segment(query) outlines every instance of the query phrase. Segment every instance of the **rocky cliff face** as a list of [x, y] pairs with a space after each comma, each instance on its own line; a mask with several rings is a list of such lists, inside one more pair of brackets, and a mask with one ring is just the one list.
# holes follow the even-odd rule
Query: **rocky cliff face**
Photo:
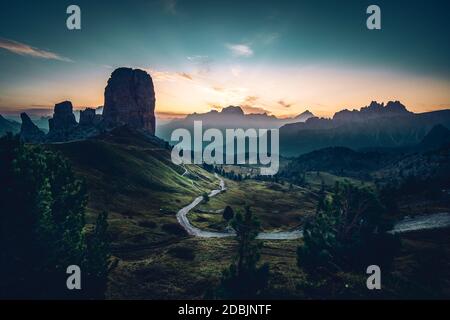
[[143, 130], [153, 134], [155, 133], [155, 117], [154, 113], [155, 105], [155, 94], [152, 79], [149, 74], [142, 70], [127, 68], [118, 68], [112, 73], [105, 90], [105, 99], [103, 115], [104, 124], [108, 127], [115, 127], [125, 125], [131, 128], [136, 129]]
[[46, 142], [60, 142], [84, 139], [97, 135], [103, 131], [102, 116], [95, 113], [95, 109], [91, 108], [87, 108], [83, 111], [80, 111], [80, 122], [77, 124], [73, 110], [72, 103], [69, 101], [65, 101], [55, 105], [53, 118], [49, 119], [49, 132], [45, 139]]
[[79, 125], [82, 126], [87, 127], [94, 126], [98, 127], [100, 124], [102, 120], [102, 115], [98, 114], [96, 114], [96, 110], [93, 108], [87, 108], [83, 111], [82, 109], [80, 112], [80, 116]]
[[21, 113], [21, 118], [22, 122], [21, 126], [20, 137], [24, 142], [43, 142], [45, 138], [45, 133], [38, 128], [32, 121], [26, 113]]
[[49, 131], [48, 138], [53, 141], [65, 141], [69, 139], [69, 137], [77, 125], [75, 117], [73, 113], [73, 107], [71, 101], [65, 101], [55, 105], [54, 111], [53, 118], [49, 119]]
[[[105, 101], [103, 109], [103, 115], [97, 114], [95, 109], [87, 108], [80, 112], [80, 120], [78, 124], [73, 111], [72, 103], [68, 101], [57, 103], [54, 108], [53, 117], [49, 119], [49, 131], [47, 135], [38, 128], [24, 112], [22, 116], [21, 136], [24, 141], [37, 143], [44, 142], [62, 142], [85, 139], [117, 127], [126, 126], [131, 129], [142, 130], [153, 135], [155, 134], [155, 94], [152, 80], [149, 74], [142, 70], [127, 68], [118, 68], [112, 73], [105, 90]], [[3, 127], [9, 129], [6, 124], [12, 126], [10, 122], [0, 116], [0, 134]], [[21, 126], [17, 122], [17, 127]]]

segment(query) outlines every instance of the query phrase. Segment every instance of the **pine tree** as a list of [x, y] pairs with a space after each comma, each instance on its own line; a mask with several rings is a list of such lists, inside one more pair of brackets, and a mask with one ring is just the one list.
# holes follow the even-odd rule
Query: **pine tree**
[[219, 296], [226, 298], [253, 298], [259, 296], [266, 287], [268, 282], [269, 274], [269, 267], [267, 263], [260, 267], [256, 266], [259, 260], [262, 243], [256, 239], [260, 228], [260, 224], [257, 218], [253, 216], [249, 207], [246, 207], [244, 215], [237, 213], [231, 223], [236, 232], [236, 237], [238, 244], [237, 261], [229, 266], [229, 268], [223, 271], [222, 276], [221, 285], [219, 289]]
[[231, 220], [234, 216], [234, 212], [232, 208], [230, 206], [226, 206], [224, 210], [223, 215], [224, 220], [228, 221], [227, 222]]
[[[59, 155], [41, 147], [22, 144], [17, 137], [9, 135], [0, 139], [0, 180], [2, 184], [0, 191], [0, 274], [9, 276], [0, 278], [0, 296], [10, 298], [65, 298], [78, 297], [75, 292], [66, 289], [66, 270], [69, 265], [82, 266], [86, 258], [85, 220], [84, 216], [87, 199], [87, 194], [84, 182], [76, 178], [68, 162]], [[90, 287], [87, 282], [84, 291], [89, 297]], [[89, 269], [83, 269], [81, 273], [89, 273]], [[96, 263], [90, 263], [91, 267]]]
[[[379, 201], [377, 195], [369, 188], [359, 188], [349, 183], [336, 184], [333, 193], [328, 197], [323, 196], [318, 204], [317, 212], [311, 221], [305, 224], [303, 232], [304, 236], [303, 245], [298, 248], [298, 265], [312, 272], [316, 272], [322, 268], [333, 270], [361, 270], [362, 266], [367, 266], [370, 261], [376, 261], [383, 262], [386, 266], [390, 263], [391, 255], [388, 251], [395, 248], [397, 240], [384, 233], [382, 226], [386, 224], [384, 215], [385, 209]], [[391, 243], [384, 251], [378, 250], [371, 250], [372, 247], [378, 247], [380, 243]]]

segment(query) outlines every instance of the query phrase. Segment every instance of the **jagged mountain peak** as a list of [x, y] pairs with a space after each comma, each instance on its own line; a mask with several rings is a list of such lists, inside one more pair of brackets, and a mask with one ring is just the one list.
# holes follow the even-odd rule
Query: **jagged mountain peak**
[[22, 122], [21, 126], [20, 135], [21, 139], [26, 142], [41, 142], [43, 141], [45, 137], [45, 133], [39, 129], [25, 112], [24, 112], [20, 114], [20, 115]]
[[376, 101], [372, 101], [369, 105], [361, 108], [360, 110], [354, 109], [352, 111], [345, 109], [335, 113], [332, 120], [345, 121], [358, 121], [365, 120], [373, 118], [402, 115], [406, 115], [413, 114], [399, 101], [389, 101], [386, 105], [383, 103], [379, 103]]
[[230, 106], [223, 108], [220, 113], [225, 114], [242, 115], [244, 115], [244, 112], [240, 106]]

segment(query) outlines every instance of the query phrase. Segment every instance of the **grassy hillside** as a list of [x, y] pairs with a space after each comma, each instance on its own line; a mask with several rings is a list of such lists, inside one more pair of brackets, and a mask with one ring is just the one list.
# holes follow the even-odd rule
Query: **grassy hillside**
[[[222, 270], [235, 258], [236, 244], [235, 239], [209, 239], [188, 237], [175, 220], [176, 211], [190, 202], [198, 195], [218, 187], [217, 179], [210, 173], [197, 166], [189, 166], [187, 175], [184, 168], [171, 164], [169, 151], [161, 141], [121, 129], [94, 139], [61, 144], [52, 144], [47, 147], [59, 151], [69, 158], [77, 172], [86, 179], [89, 194], [88, 221], [92, 222], [99, 211], [108, 210], [114, 263], [109, 279], [107, 298], [165, 299], [198, 298], [208, 297], [208, 293], [219, 282]], [[273, 182], [251, 180], [237, 181], [225, 180], [228, 190], [199, 206], [200, 210], [190, 215], [195, 224], [209, 229], [219, 229], [224, 227], [221, 213], [210, 213], [229, 205], [238, 211], [247, 203], [260, 218], [264, 229], [290, 229], [302, 223], [303, 219], [314, 212], [319, 190], [323, 181], [327, 187], [344, 178], [325, 172], [307, 172], [305, 187]], [[415, 233], [402, 235], [403, 248], [395, 260], [393, 273], [383, 276], [383, 289], [375, 298], [427, 297], [432, 294], [448, 298], [448, 278], [449, 244], [448, 229], [437, 232]], [[305, 274], [296, 264], [296, 250], [303, 240], [283, 240], [279, 241], [265, 241], [261, 254], [261, 263], [269, 262], [271, 271], [269, 287], [263, 296], [269, 298], [312, 298], [318, 291], [312, 292]], [[362, 298], [373, 297], [365, 287], [366, 276], [363, 269], [359, 274], [334, 274], [335, 287], [345, 291], [338, 297]], [[431, 277], [426, 272], [430, 262], [437, 257], [442, 260], [433, 271]], [[430, 282], [446, 279], [442, 285]], [[360, 180], [351, 180], [357, 184], [362, 184]], [[326, 298], [327, 294], [321, 293], [320, 298]]]
[[0, 137], [8, 133], [9, 132], [15, 134], [20, 132], [21, 124], [15, 121], [5, 119], [1, 114], [0, 116]]
[[239, 182], [226, 180], [227, 191], [218, 197], [212, 198], [206, 203], [201, 204], [195, 212], [191, 213], [189, 217], [194, 225], [203, 228], [215, 230], [222, 230], [227, 226], [222, 216], [222, 211], [226, 205], [230, 205], [235, 212], [241, 211], [243, 213], [245, 206], [249, 205], [253, 213], [260, 219], [262, 227], [265, 231], [272, 230], [287, 230], [295, 228], [302, 224], [304, 218], [312, 214], [315, 210], [317, 199], [317, 192], [295, 186], [290, 187], [288, 184], [281, 184], [269, 182], [252, 180], [246, 180]]
[[359, 186], [372, 186], [372, 183], [345, 177], [341, 177], [325, 172], [306, 172], [305, 177], [305, 186], [300, 186], [286, 182], [279, 183], [249, 179], [238, 182], [226, 179], [227, 191], [218, 197], [214, 197], [207, 202], [200, 205], [188, 215], [192, 224], [200, 228], [216, 231], [222, 231], [228, 227], [222, 216], [223, 209], [228, 205], [232, 207], [234, 211], [243, 213], [245, 206], [249, 204], [254, 214], [260, 219], [262, 230], [267, 231], [291, 230], [297, 228], [303, 224], [306, 218], [315, 213], [320, 190], [323, 182], [327, 188], [332, 188], [336, 182], [348, 181]]
[[[77, 173], [86, 179], [89, 194], [88, 213], [88, 221], [92, 222], [100, 210], [109, 210], [110, 233], [113, 241], [112, 250], [115, 265], [110, 275], [107, 297], [111, 299], [120, 298], [162, 299], [177, 298], [203, 298], [210, 288], [217, 284], [224, 266], [233, 260], [236, 242], [232, 239], [205, 239], [189, 237], [178, 226], [175, 215], [177, 210], [189, 203], [198, 195], [218, 187], [217, 179], [210, 173], [197, 166], [188, 166], [188, 174], [183, 175], [184, 168], [171, 164], [169, 150], [156, 141], [151, 141], [140, 135], [122, 129], [94, 139], [61, 144], [51, 144], [46, 147], [61, 152], [69, 159]], [[286, 296], [291, 298], [297, 296], [296, 285], [300, 276], [295, 265], [295, 252], [298, 241], [267, 241], [263, 250], [263, 261], [270, 261], [273, 267], [273, 279], [274, 297]], [[228, 198], [238, 202], [242, 192], [237, 182], [225, 181], [231, 189], [219, 203], [225, 203]], [[255, 194], [262, 191], [266, 194], [279, 195], [282, 191], [272, 190], [261, 181]], [[295, 206], [286, 195], [285, 200], [287, 206]], [[249, 183], [248, 188], [256, 187]], [[221, 195], [210, 200], [220, 199]]]
[[110, 228], [114, 248], [120, 248], [146, 245], [177, 238], [184, 234], [183, 230], [169, 225], [178, 226], [175, 215], [177, 210], [191, 202], [199, 194], [217, 187], [217, 180], [213, 175], [195, 165], [190, 167], [191, 177], [183, 176], [184, 168], [173, 164], [170, 159], [170, 151], [159, 141], [150, 139], [122, 128], [94, 139], [60, 144], [52, 144], [47, 147], [59, 151], [69, 159], [78, 173], [85, 178], [89, 194], [88, 211], [88, 222], [92, 222], [97, 214], [105, 209], [110, 215]]

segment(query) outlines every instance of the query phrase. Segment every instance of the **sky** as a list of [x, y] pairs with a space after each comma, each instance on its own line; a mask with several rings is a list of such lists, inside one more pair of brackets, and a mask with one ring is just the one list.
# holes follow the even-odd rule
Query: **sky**
[[[316, 115], [328, 117], [342, 109], [360, 108], [373, 101], [401, 100], [411, 111], [422, 112], [450, 108], [450, 80], [449, 1], [322, 1], [183, 0], [125, 1], [17, 1], [0, 0], [0, 115], [30, 109], [51, 109], [56, 102], [69, 100], [78, 108], [101, 106], [107, 80], [114, 69], [123, 66], [145, 69], [152, 75], [156, 93], [156, 112], [160, 118], [172, 118], [195, 112], [202, 112], [240, 104], [246, 113], [266, 113], [282, 117], [296, 115], [308, 109]], [[66, 7], [75, 3], [81, 8], [81, 30], [68, 30], [66, 26]], [[381, 30], [368, 30], [366, 26], [366, 8], [375, 3], [381, 8]]]

